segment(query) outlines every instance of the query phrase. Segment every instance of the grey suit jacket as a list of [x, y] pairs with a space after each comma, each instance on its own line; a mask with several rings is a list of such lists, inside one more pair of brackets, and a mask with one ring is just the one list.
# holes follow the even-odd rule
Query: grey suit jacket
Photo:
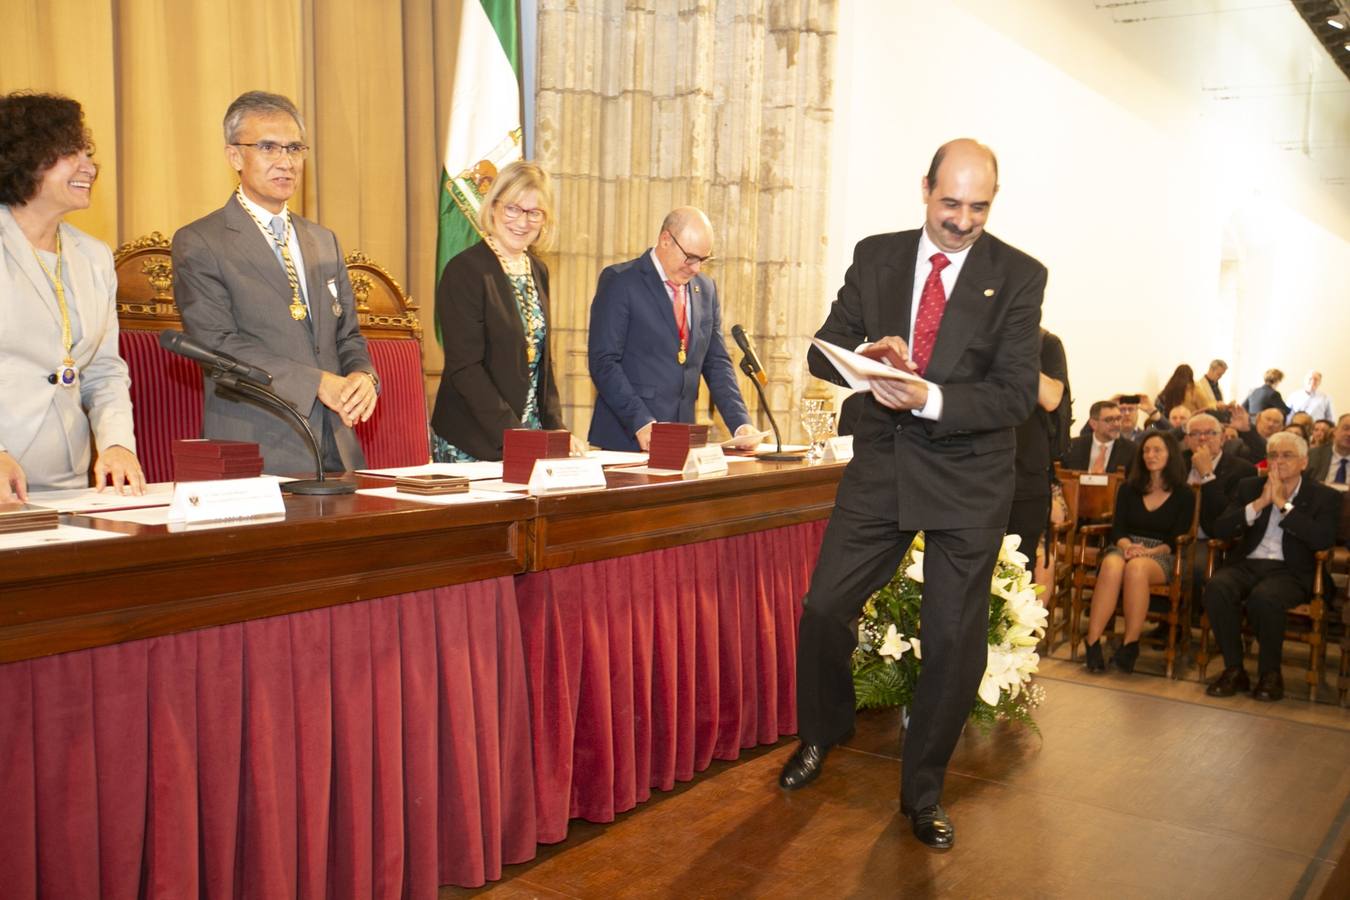
[[[303, 255], [310, 311], [309, 320], [295, 321], [289, 314], [291, 293], [284, 268], [246, 210], [233, 195], [222, 208], [178, 230], [173, 239], [174, 293], [187, 332], [202, 344], [264, 369], [273, 376], [273, 391], [305, 416], [320, 443], [325, 418], [331, 427], [346, 470], [365, 465], [356, 434], [316, 398], [322, 374], [326, 371], [345, 376], [356, 371], [374, 371], [357, 321], [352, 290], [338, 241], [331, 231], [292, 213], [291, 218]], [[275, 474], [309, 473], [314, 461], [300, 427], [255, 401], [217, 392], [209, 379], [205, 386], [204, 437], [257, 442], [264, 458], [264, 471]], [[340, 302], [341, 316], [333, 315], [333, 300]]]
[[118, 323], [115, 304], [116, 280], [111, 251], [105, 244], [67, 224], [59, 225], [62, 244], [62, 279], [79, 334], [71, 354], [80, 373], [78, 387], [70, 388], [48, 381], [63, 359], [61, 318], [55, 292], [8, 207], [0, 206], [0, 240], [4, 244], [0, 267], [0, 413], [0, 448], [14, 456], [23, 468], [31, 490], [86, 487], [91, 460], [91, 435], [99, 452], [116, 444], [135, 452], [128, 370], [118, 351]]
[[1314, 481], [1325, 483], [1330, 475], [1335, 473], [1330, 473], [1330, 466], [1333, 455], [1333, 444], [1329, 442], [1318, 447], [1310, 448], [1308, 455], [1308, 464], [1305, 470], [1305, 474]]

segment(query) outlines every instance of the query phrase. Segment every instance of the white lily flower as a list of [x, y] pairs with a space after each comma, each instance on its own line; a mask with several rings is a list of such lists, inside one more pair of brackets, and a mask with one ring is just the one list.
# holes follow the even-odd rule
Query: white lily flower
[[900, 660], [906, 650], [910, 649], [910, 642], [906, 641], [893, 624], [888, 626], [888, 628], [882, 644], [878, 651], [880, 655], [889, 657], [896, 660]]
[[906, 570], [905, 575], [916, 582], [923, 583], [923, 572], [922, 567], [924, 551], [916, 549], [913, 552], [913, 562]]
[[1014, 534], [1006, 534], [999, 552], [999, 561], [1011, 563], [1016, 566], [1025, 568], [1028, 558], [1025, 554], [1019, 551], [1021, 536]]

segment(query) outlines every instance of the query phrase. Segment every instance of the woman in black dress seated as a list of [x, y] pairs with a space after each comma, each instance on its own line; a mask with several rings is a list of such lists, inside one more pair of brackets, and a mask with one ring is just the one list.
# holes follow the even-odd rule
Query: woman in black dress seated
[[1194, 512], [1194, 496], [1187, 484], [1187, 473], [1177, 441], [1167, 432], [1151, 432], [1137, 448], [1129, 475], [1118, 491], [1108, 547], [1100, 562], [1090, 610], [1085, 662], [1090, 672], [1102, 672], [1105, 668], [1101, 638], [1115, 611], [1118, 597], [1123, 595], [1124, 643], [1112, 661], [1120, 671], [1132, 672], [1139, 653], [1138, 643], [1149, 605], [1149, 592], [1152, 585], [1166, 584], [1172, 572], [1177, 536], [1188, 533]]

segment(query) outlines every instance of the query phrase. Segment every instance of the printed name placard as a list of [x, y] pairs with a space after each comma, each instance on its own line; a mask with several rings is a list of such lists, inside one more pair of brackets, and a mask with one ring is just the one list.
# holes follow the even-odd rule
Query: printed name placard
[[824, 460], [829, 461], [847, 461], [853, 457], [853, 435], [831, 437], [827, 439], [825, 445]]
[[720, 446], [714, 444], [701, 447], [691, 448], [686, 458], [682, 473], [685, 477], [699, 477], [716, 474], [724, 474], [728, 471], [727, 460]]
[[1080, 484], [1084, 486], [1092, 486], [1096, 487], [1105, 486], [1109, 483], [1109, 476], [1105, 474], [1081, 474], [1078, 479]]
[[167, 521], [187, 524], [249, 518], [264, 516], [285, 516], [285, 508], [277, 479], [264, 477], [176, 483]]
[[560, 491], [604, 488], [607, 484], [602, 464], [599, 459], [579, 458], [536, 459], [528, 484], [528, 494], [535, 495]]

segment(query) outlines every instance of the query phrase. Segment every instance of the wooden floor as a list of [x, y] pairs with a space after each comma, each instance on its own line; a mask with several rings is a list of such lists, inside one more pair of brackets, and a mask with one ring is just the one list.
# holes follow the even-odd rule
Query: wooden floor
[[1005, 725], [986, 735], [969, 728], [951, 764], [943, 799], [957, 828], [956, 848], [942, 855], [915, 842], [898, 811], [898, 717], [894, 712], [863, 714], [856, 738], [832, 753], [820, 781], [797, 793], [781, 792], [775, 781], [796, 740], [749, 752], [735, 763], [718, 763], [695, 779], [604, 826], [574, 821], [568, 840], [505, 872], [501, 881], [476, 891], [445, 888], [440, 897], [635, 897], [1284, 898], [1350, 897], [1350, 711], [1294, 699], [1268, 705], [1246, 698], [1214, 700], [1193, 680], [1172, 682], [1150, 674], [1090, 676], [1065, 658], [1041, 663], [1045, 702], [1036, 714], [1042, 735]]

